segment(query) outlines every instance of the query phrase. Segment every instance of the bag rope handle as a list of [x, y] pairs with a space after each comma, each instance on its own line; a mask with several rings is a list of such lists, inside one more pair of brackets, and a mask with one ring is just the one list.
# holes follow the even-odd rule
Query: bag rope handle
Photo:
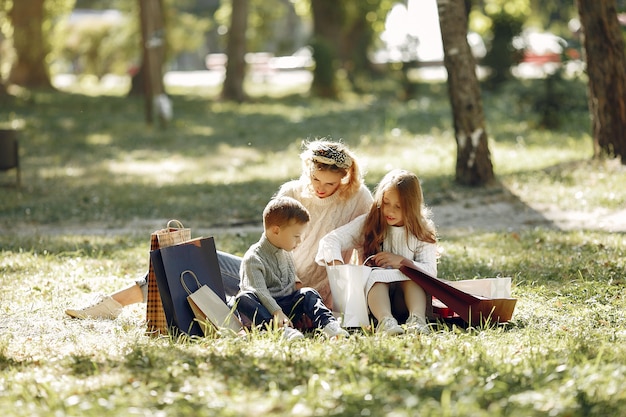
[[[170, 220], [169, 220], [166, 226], [169, 230], [169, 228], [178, 229], [182, 229], [184, 228], [183, 223], [176, 219], [172, 219]], [[172, 226], [173, 223], [176, 226]]]
[[[364, 266], [366, 266], [367, 262], [376, 255], [371, 255], [365, 259], [362, 264]], [[335, 264], [336, 260], [334, 258], [332, 261], [332, 264], [327, 265], [330, 266], [335, 266], [350, 265], [349, 263], [347, 264], [341, 264], [337, 265]]]
[[370, 256], [366, 258], [363, 262], [363, 265], [366, 265], [369, 260], [375, 256], [376, 255], [370, 255]]
[[184, 279], [185, 274], [190, 274], [195, 280], [199, 289], [202, 285], [200, 283], [196, 275], [193, 271], [189, 270], [184, 270], [186, 271], [181, 272], [180, 279], [183, 287], [187, 293], [189, 295], [193, 294], [192, 293], [187, 286]]

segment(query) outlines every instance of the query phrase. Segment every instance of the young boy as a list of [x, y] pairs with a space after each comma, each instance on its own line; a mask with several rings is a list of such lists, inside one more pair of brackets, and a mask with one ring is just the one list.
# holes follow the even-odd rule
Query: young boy
[[291, 197], [279, 197], [271, 200], [265, 208], [263, 214], [264, 232], [258, 242], [250, 247], [243, 258], [240, 271], [240, 292], [236, 295], [237, 311], [256, 325], [267, 325], [273, 321], [285, 329], [284, 337], [288, 339], [296, 339], [304, 337], [301, 332], [293, 328], [292, 319], [305, 314], [329, 338], [349, 336], [324, 304], [320, 295], [314, 288], [302, 287], [300, 281], [296, 275], [294, 263], [290, 252], [300, 244], [303, 232], [310, 218], [308, 211], [301, 203]]

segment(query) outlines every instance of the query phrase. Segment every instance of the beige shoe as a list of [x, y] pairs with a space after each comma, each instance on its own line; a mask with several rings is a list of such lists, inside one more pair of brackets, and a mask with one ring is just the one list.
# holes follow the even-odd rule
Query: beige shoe
[[72, 317], [82, 319], [92, 318], [95, 319], [114, 319], [118, 317], [122, 310], [123, 306], [111, 297], [100, 295], [92, 305], [81, 309], [66, 309], [66, 314]]
[[349, 333], [340, 326], [339, 322], [335, 321], [330, 321], [321, 331], [330, 339], [340, 338], [345, 337], [350, 337]]
[[428, 334], [431, 332], [429, 327], [425, 320], [426, 319], [421, 318], [416, 315], [411, 315], [407, 320], [405, 324], [407, 333], [418, 334]]
[[376, 332], [391, 336], [396, 335], [404, 334], [404, 329], [400, 326], [395, 318], [391, 317], [384, 317], [379, 323], [376, 329]]
[[298, 330], [294, 328], [287, 326], [286, 325], [283, 329], [283, 333], [282, 337], [285, 339], [290, 341], [304, 338], [304, 335]]

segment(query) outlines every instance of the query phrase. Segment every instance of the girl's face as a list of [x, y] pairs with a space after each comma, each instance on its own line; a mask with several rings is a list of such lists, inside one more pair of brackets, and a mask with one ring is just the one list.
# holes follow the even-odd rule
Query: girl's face
[[322, 199], [330, 196], [334, 194], [337, 190], [341, 184], [342, 174], [338, 172], [314, 170], [311, 175], [311, 183], [317, 197]]
[[384, 217], [386, 221], [389, 226], [404, 226], [404, 221], [400, 198], [398, 190], [394, 188], [387, 191], [383, 194], [382, 208], [382, 212]]

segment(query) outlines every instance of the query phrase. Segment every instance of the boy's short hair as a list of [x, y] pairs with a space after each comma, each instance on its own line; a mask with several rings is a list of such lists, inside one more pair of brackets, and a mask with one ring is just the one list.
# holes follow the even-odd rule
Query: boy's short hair
[[300, 224], [309, 223], [310, 217], [308, 210], [298, 201], [290, 197], [277, 197], [269, 201], [263, 212], [263, 219], [265, 228], [276, 225], [281, 227], [289, 224], [294, 221]]

